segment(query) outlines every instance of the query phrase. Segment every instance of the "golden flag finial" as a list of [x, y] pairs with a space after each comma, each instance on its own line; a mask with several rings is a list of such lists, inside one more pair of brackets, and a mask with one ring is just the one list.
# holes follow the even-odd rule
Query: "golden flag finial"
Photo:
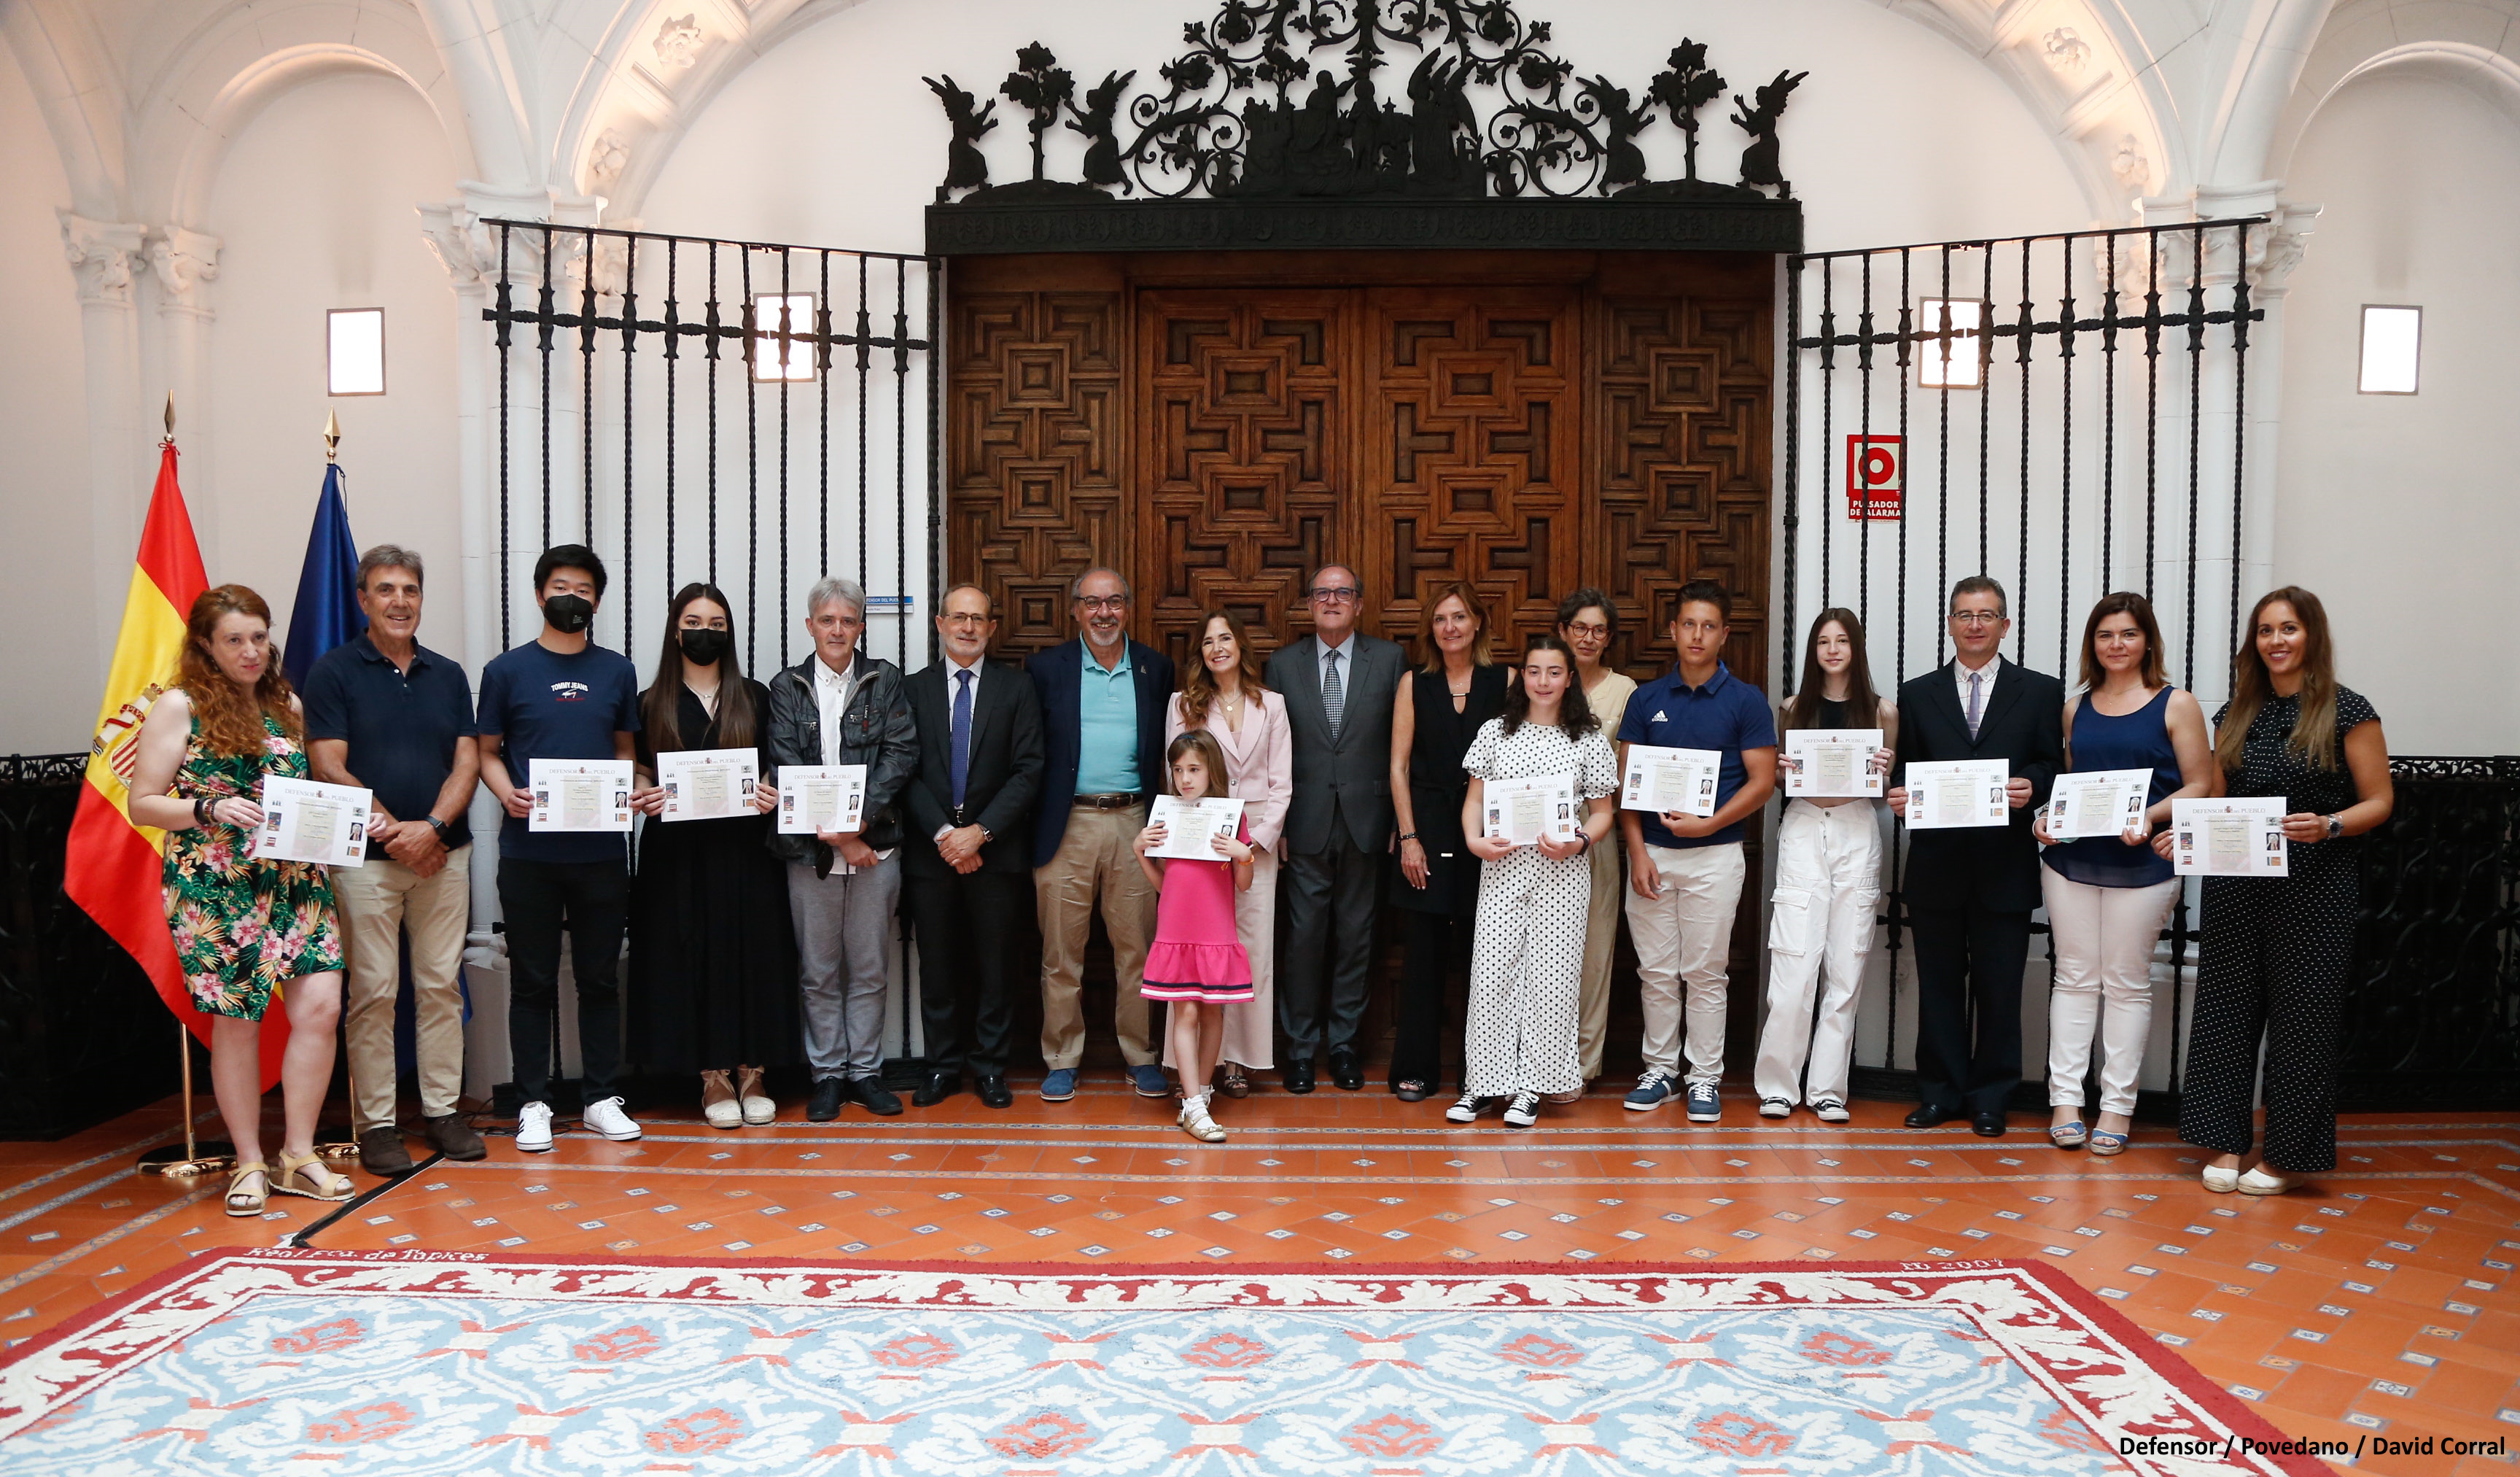
[[337, 461], [340, 434], [337, 410], [328, 412], [328, 422], [324, 434], [324, 438], [326, 442], [328, 463]]
[[167, 438], [171, 439], [175, 425], [175, 414], [171, 392], [166, 396], [163, 420]]

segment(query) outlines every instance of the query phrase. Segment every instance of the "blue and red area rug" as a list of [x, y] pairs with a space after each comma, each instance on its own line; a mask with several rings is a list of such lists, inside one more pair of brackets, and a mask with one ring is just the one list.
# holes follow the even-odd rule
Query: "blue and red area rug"
[[2262, 1420], [2055, 1269], [2035, 1264], [1749, 1265], [1583, 1271], [1552, 1268], [1263, 1269], [711, 1263], [316, 1249], [209, 1252], [16, 1350], [0, 1367], [0, 1467], [14, 1476], [190, 1473], [747, 1473], [1012, 1477], [1306, 1473], [1308, 1477], [1683, 1472], [1760, 1477], [1935, 1471], [2029, 1477], [2056, 1474], [2319, 1473]]

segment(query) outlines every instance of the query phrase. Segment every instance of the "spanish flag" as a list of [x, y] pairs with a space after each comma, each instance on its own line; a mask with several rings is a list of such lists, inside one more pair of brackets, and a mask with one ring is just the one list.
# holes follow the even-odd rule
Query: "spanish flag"
[[[161, 880], [164, 832], [132, 823], [127, 805], [139, 732], [152, 704], [174, 678], [185, 638], [188, 611], [208, 582], [178, 482], [176, 449], [170, 437], [163, 444], [161, 463], [137, 556], [66, 856], [65, 892], [140, 964], [170, 1010], [205, 1045], [210, 1038], [210, 1018], [195, 1009], [186, 991], [167, 921]], [[260, 1037], [264, 1087], [275, 1084], [287, 1033], [284, 1012], [273, 1010]]]

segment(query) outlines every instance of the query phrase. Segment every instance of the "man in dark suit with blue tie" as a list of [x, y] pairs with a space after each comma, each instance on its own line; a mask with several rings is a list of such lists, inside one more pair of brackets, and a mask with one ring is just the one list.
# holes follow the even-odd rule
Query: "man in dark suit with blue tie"
[[[903, 852], [908, 908], [919, 945], [921, 1000], [927, 1077], [913, 1096], [915, 1106], [930, 1106], [955, 1092], [968, 1066], [984, 1105], [1003, 1110], [1013, 1101], [1005, 1082], [1012, 1020], [1007, 991], [1008, 946], [1029, 902], [1033, 818], [1045, 765], [1040, 705], [1032, 684], [1020, 671], [985, 660], [999, 623], [987, 592], [968, 583], [946, 591], [935, 619], [944, 658], [906, 678], [905, 689], [920, 735], [919, 766], [902, 796], [911, 821]], [[959, 1020], [968, 997], [971, 1022], [967, 1031]]]
[[1176, 678], [1171, 659], [1126, 636], [1132, 592], [1114, 570], [1097, 567], [1076, 577], [1070, 596], [1081, 638], [1035, 654], [1026, 665], [1043, 716], [1046, 764], [1033, 849], [1035, 893], [1042, 940], [1044, 1100], [1072, 1098], [1085, 1038], [1080, 996], [1083, 955], [1097, 900], [1111, 943], [1116, 976], [1115, 1031], [1135, 1090], [1144, 1097], [1166, 1097], [1171, 1090], [1149, 1034], [1141, 975], [1155, 925], [1156, 896], [1133, 848], [1153, 798], [1163, 787], [1164, 715]]
[[2009, 626], [2005, 592], [1994, 578], [1972, 575], [1955, 585], [1948, 610], [1956, 660], [1902, 685], [1898, 698], [1900, 720], [1889, 804], [1895, 815], [1905, 810], [1907, 767], [1911, 762], [2001, 759], [2008, 762], [2006, 826], [1923, 829], [1911, 834], [1904, 894], [1915, 946], [1918, 986], [1917, 1070], [1921, 1102], [1905, 1123], [1921, 1130], [1966, 1114], [1978, 1135], [1997, 1136], [2003, 1132], [2005, 1101], [2021, 1077], [2020, 1012], [2032, 911], [2042, 902], [2038, 849], [2030, 824], [2063, 763], [2063, 688], [2057, 679], [2006, 662], [1998, 653]]

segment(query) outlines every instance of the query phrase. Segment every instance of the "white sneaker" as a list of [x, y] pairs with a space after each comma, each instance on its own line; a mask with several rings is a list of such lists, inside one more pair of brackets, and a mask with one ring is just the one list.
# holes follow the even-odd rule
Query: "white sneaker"
[[553, 1146], [552, 1111], [547, 1103], [537, 1101], [524, 1104], [519, 1108], [516, 1139], [517, 1148], [524, 1152], [549, 1152]]
[[1815, 1104], [1816, 1114], [1822, 1121], [1834, 1124], [1843, 1124], [1851, 1121], [1851, 1114], [1845, 1102], [1832, 1097], [1823, 1097]]
[[609, 1140], [622, 1141], [640, 1139], [643, 1131], [640, 1126], [623, 1112], [621, 1096], [614, 1096], [589, 1103], [582, 1114], [583, 1125]]
[[1516, 1094], [1504, 1112], [1503, 1121], [1507, 1127], [1520, 1129], [1533, 1127], [1538, 1119], [1539, 1094], [1524, 1090]]
[[1457, 1124], [1468, 1124], [1474, 1122], [1485, 1099], [1476, 1093], [1465, 1091], [1445, 1113], [1446, 1121]]

